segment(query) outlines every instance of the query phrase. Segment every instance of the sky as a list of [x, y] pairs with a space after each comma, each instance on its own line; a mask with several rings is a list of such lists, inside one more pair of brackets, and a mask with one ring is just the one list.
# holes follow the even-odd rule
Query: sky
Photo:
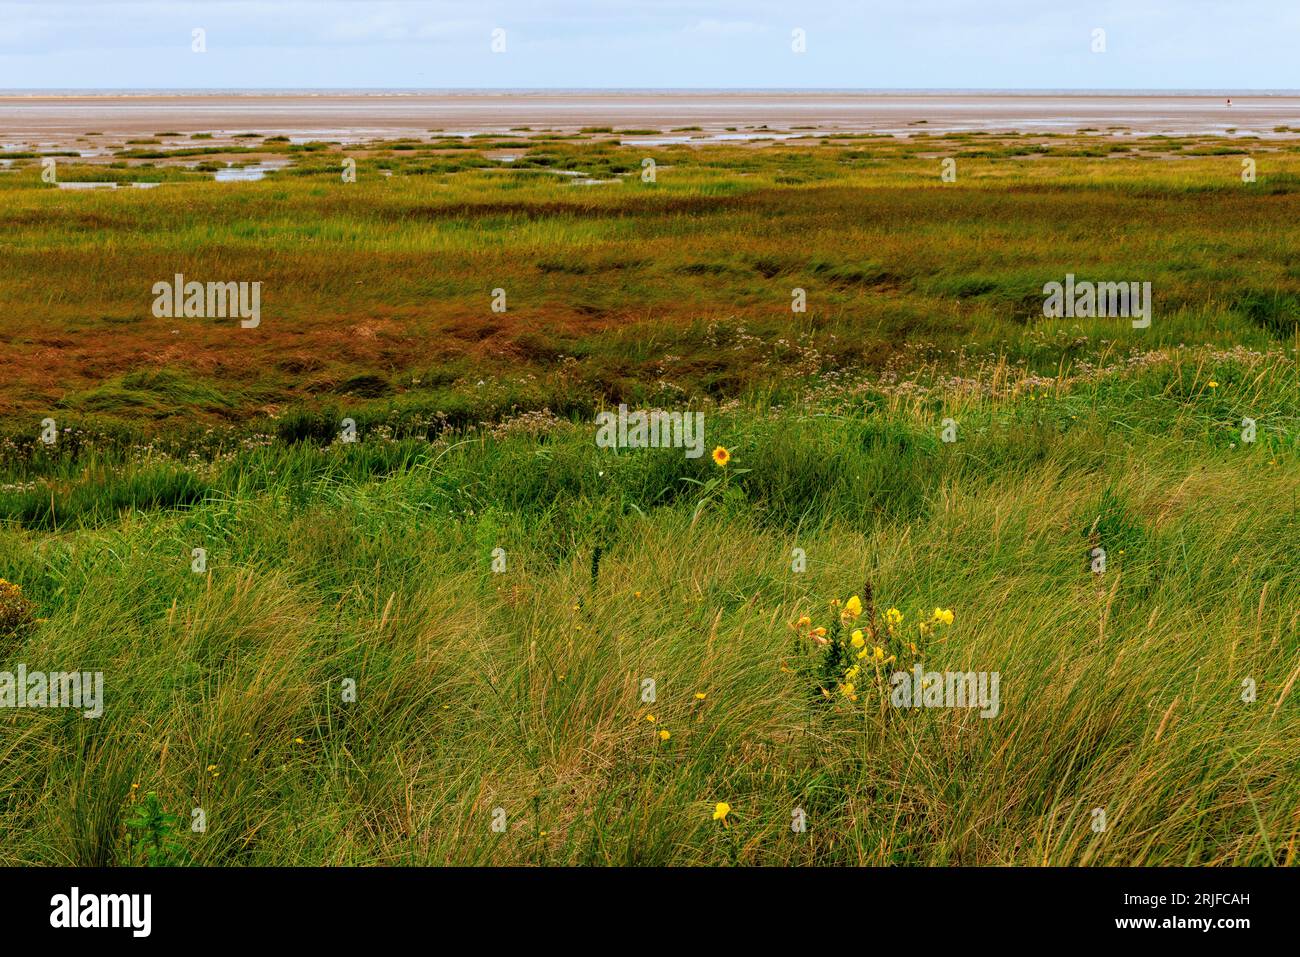
[[[0, 89], [694, 88], [865, 89], [1300, 89], [1300, 3], [1295, 0], [648, 0], [141, 0], [137, 2], [0, 0]], [[204, 52], [195, 52], [194, 30], [202, 30]], [[795, 30], [802, 31], [804, 52], [795, 52]], [[1093, 50], [1103, 30], [1104, 52]]]

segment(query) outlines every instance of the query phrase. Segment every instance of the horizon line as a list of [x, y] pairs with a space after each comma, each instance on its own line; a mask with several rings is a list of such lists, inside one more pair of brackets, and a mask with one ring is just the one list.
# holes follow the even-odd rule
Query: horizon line
[[1209, 88], [1175, 87], [1164, 88], [1102, 87], [946, 87], [926, 88], [892, 87], [871, 88], [841, 87], [571, 87], [563, 86], [515, 87], [417, 87], [369, 86], [332, 87], [302, 86], [264, 87], [166, 87], [0, 87], [0, 95], [19, 94], [33, 95], [48, 94], [71, 95], [79, 94], [226, 95], [234, 93], [259, 94], [379, 93], [398, 94], [635, 94], [640, 93], [675, 94], [848, 94], [871, 95], [1078, 95], [1140, 96], [1163, 95], [1199, 96], [1300, 96], [1300, 88]]

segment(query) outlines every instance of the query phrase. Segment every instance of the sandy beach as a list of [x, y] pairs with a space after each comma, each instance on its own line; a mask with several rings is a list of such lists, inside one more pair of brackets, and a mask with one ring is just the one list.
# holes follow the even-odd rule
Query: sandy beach
[[669, 130], [676, 127], [699, 127], [706, 132], [761, 127], [885, 132], [967, 130], [1050, 132], [1118, 128], [1134, 133], [1271, 135], [1278, 126], [1300, 126], [1300, 96], [1233, 96], [1230, 107], [1225, 96], [1159, 95], [882, 94], [878, 93], [707, 92], [619, 93], [490, 92], [486, 93], [323, 93], [319, 94], [83, 95], [11, 94], [0, 96], [0, 140], [7, 142], [35, 139], [55, 142], [91, 131], [122, 135], [151, 134], [161, 131], [230, 133], [249, 131], [289, 135], [361, 138], [426, 131], [469, 132], [503, 131], [518, 127], [572, 130], [588, 126]]

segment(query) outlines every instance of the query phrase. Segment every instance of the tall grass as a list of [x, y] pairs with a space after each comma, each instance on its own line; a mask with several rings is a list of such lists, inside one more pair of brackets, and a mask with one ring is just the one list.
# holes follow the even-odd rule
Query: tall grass
[[[51, 534], [21, 511], [0, 538], [0, 564], [36, 603], [45, 622], [0, 654], [0, 667], [103, 669], [108, 703], [99, 721], [55, 711], [2, 711], [5, 863], [122, 863], [127, 815], [149, 790], [185, 820], [201, 806], [209, 829], [181, 835], [186, 860], [201, 863], [1291, 864], [1300, 830], [1295, 675], [1300, 664], [1294, 362], [1172, 354], [1155, 363], [1030, 393], [1011, 380], [959, 407], [960, 442], [939, 442], [936, 409], [846, 384], [794, 408], [710, 411], [707, 438], [734, 451], [728, 471], [670, 450], [601, 451], [581, 423], [449, 433], [434, 441], [364, 436], [357, 446], [278, 443], [201, 466], [208, 490], [180, 508], [136, 502], [117, 517], [89, 508]], [[926, 669], [1000, 672], [1003, 699], [996, 719], [965, 710], [882, 708], [878, 689], [828, 704], [805, 676], [820, 652], [794, 623], [832, 624], [830, 600], [860, 593], [868, 580], [881, 607], [898, 607], [909, 630], [939, 605], [955, 610], [953, 627], [917, 640]], [[1252, 447], [1221, 440], [1241, 402], [1272, 424]], [[107, 503], [144, 480], [128, 467], [86, 470]], [[1097, 541], [1110, 552], [1104, 575], [1088, 567]], [[208, 550], [206, 574], [191, 572], [191, 548]], [[710, 818], [719, 800], [733, 808], [724, 827]], [[807, 571], [792, 571], [792, 548], [806, 550]], [[794, 809], [806, 813], [807, 832], [791, 832]], [[656, 701], [641, 700], [643, 679], [656, 681]], [[506, 570], [492, 572], [493, 549], [505, 549]], [[356, 681], [356, 701], [343, 701], [344, 679]]]

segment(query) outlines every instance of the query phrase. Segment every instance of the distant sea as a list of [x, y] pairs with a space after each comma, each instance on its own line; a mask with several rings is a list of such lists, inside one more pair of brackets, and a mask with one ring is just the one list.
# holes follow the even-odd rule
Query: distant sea
[[0, 88], [0, 96], [99, 96], [110, 97], [133, 96], [384, 96], [531, 95], [752, 95], [775, 94], [786, 96], [840, 94], [871, 96], [916, 96], [1133, 97], [1300, 97], [1300, 89], [1239, 90], [1223, 89], [977, 89], [833, 88], [474, 88], [133, 88], [114, 89], [46, 88]]

